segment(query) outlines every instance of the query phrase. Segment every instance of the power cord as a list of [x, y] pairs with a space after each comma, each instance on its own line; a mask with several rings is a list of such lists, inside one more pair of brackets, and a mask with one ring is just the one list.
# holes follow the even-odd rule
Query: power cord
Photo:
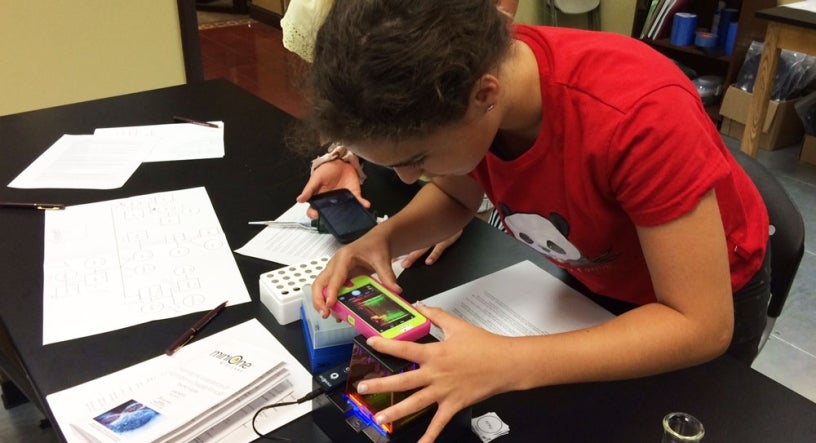
[[302, 397], [294, 401], [282, 402], [264, 406], [259, 409], [253, 416], [252, 421], [252, 427], [254, 432], [261, 438], [276, 441], [293, 442], [289, 438], [270, 435], [274, 430], [266, 434], [262, 434], [257, 430], [255, 422], [260, 413], [271, 408], [300, 404], [318, 397], [326, 392], [323, 387], [319, 387]]

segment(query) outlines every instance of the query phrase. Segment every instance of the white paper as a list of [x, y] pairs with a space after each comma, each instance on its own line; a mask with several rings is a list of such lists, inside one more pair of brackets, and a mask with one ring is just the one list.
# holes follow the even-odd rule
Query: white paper
[[[152, 441], [157, 433], [185, 441], [205, 432], [197, 441], [250, 441], [256, 438], [248, 421], [262, 403], [294, 400], [312, 390], [311, 375], [255, 318], [222, 332], [187, 345], [171, 357], [162, 355], [122, 370], [50, 395], [46, 399], [68, 442], [82, 442], [87, 441], [77, 430], [105, 412], [132, 400], [161, 407], [164, 422], [157, 420], [150, 425], [165, 427], [154, 434], [131, 434], [123, 441]], [[269, 432], [311, 411], [311, 401], [300, 404], [268, 410], [256, 424], [262, 432]], [[236, 365], [251, 363], [258, 373], [268, 374], [263, 388], [246, 381], [222, 373], [237, 374]], [[214, 405], [226, 405], [229, 411], [239, 411], [228, 418], [223, 417], [224, 410], [213, 410]], [[219, 357], [218, 365], [205, 368], [203, 362], [212, 361]], [[167, 434], [167, 430], [179, 426], [179, 432]], [[197, 380], [194, 387], [184, 387], [192, 380]], [[195, 427], [190, 424], [190, 420], [198, 420]], [[172, 388], [162, 396], [162, 389]], [[224, 401], [212, 404], [219, 397]], [[210, 424], [216, 427], [205, 431]], [[157, 344], [157, 348], [163, 348], [163, 344]], [[248, 385], [254, 389], [243, 389]], [[225, 360], [224, 355], [233, 357]]]
[[43, 279], [43, 343], [47, 344], [110, 331], [150, 321], [210, 310], [226, 300], [231, 305], [248, 302], [250, 298], [226, 239], [205, 189], [201, 187], [184, 190], [165, 192], [69, 207], [61, 211], [47, 211], [45, 218]]
[[786, 4], [780, 6], [808, 11], [816, 13], [816, 0], [808, 0]]
[[[290, 266], [296, 265], [319, 257], [332, 256], [343, 245], [330, 234], [302, 228], [277, 226], [267, 226], [243, 246], [235, 250], [237, 253]], [[281, 222], [293, 222], [308, 225], [311, 221], [306, 214], [309, 207], [309, 203], [296, 203], [274, 221]], [[392, 266], [397, 276], [404, 268]], [[377, 222], [382, 223], [387, 217], [377, 217]]]
[[[286, 265], [293, 265], [324, 256], [332, 256], [342, 245], [331, 235], [327, 233], [319, 233], [315, 230], [284, 227], [267, 226], [236, 252], [245, 255]], [[275, 220], [285, 222], [309, 222], [306, 212], [309, 207], [309, 203], [297, 203]]]
[[196, 124], [185, 123], [111, 128], [99, 128], [95, 130], [94, 135], [129, 137], [135, 140], [142, 139], [148, 139], [153, 140], [153, 148], [151, 154], [143, 161], [150, 162], [184, 160], [195, 159], [218, 158], [224, 157], [225, 153], [224, 142], [224, 123], [220, 121], [208, 122], [219, 126], [214, 128]]
[[[528, 260], [517, 264], [423, 300], [421, 303], [442, 308], [448, 312], [474, 325], [499, 335], [510, 336], [521, 336], [544, 335], [576, 330], [596, 325], [613, 318], [612, 314]], [[433, 326], [430, 334], [441, 340], [443, 335], [441, 330]]]
[[37, 188], [104, 189], [121, 188], [151, 151], [155, 140], [150, 137], [135, 139], [129, 137], [78, 135], [63, 135], [8, 185], [9, 187], [30, 189]]
[[244, 342], [219, 342], [190, 357], [189, 353], [168, 360], [166, 372], [160, 374], [142, 389], [132, 394], [132, 398], [105, 406], [72, 423], [73, 428], [94, 441], [107, 442], [125, 441], [138, 442], [150, 441], [155, 442], [188, 440], [211, 427], [251, 402], [256, 392], [264, 392], [281, 383], [288, 376], [285, 367], [263, 348], [256, 348]]

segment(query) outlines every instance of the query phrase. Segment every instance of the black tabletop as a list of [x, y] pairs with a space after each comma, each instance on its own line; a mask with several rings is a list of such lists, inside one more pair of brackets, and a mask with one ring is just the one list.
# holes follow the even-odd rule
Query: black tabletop
[[[0, 187], [0, 200], [86, 203], [149, 193], [201, 186], [206, 188], [232, 249], [240, 247], [260, 230], [246, 221], [275, 218], [291, 206], [307, 178], [309, 158], [288, 150], [282, 141], [295, 121], [288, 115], [226, 81], [218, 80], [0, 117], [1, 181], [6, 184], [63, 134], [90, 134], [95, 128], [170, 123], [174, 114], [225, 122], [225, 158], [142, 164], [121, 190], [25, 190]], [[473, 406], [473, 415], [496, 412], [512, 429], [501, 441], [619, 441], [623, 442], [660, 441], [662, 415], [677, 410], [693, 413], [705, 423], [707, 441], [811, 441], [816, 433], [816, 404], [726, 356], [695, 368], [634, 380], [549, 387], [499, 395]], [[0, 361], [53, 420], [44, 399], [47, 395], [157, 356], [183, 329], [200, 317], [200, 313], [142, 324], [99, 335], [42, 346], [42, 304], [43, 214], [37, 211], [3, 210], [0, 214], [0, 317], [8, 330]], [[560, 277], [567, 278], [541, 256], [481, 221], [474, 220], [465, 230], [462, 238], [433, 266], [420, 265], [403, 273], [399, 280], [409, 301], [421, 299], [527, 259]], [[281, 265], [234, 254], [252, 302], [229, 307], [200, 334], [204, 337], [255, 317], [270, 330], [305, 367], [309, 367], [305, 341], [298, 321], [282, 327], [259, 301], [258, 276]], [[366, 164], [367, 180], [364, 191], [379, 212], [389, 214], [403, 206], [418, 188], [401, 183], [392, 172]], [[351, 433], [338, 412], [334, 426], [317, 425], [312, 414], [300, 418], [275, 433], [301, 442], [324, 441], [369, 441], [366, 437]], [[464, 441], [480, 441], [469, 433]]]
[[816, 12], [813, 12], [801, 9], [782, 6], [771, 8], [756, 11], [756, 16], [768, 20], [811, 29], [816, 29]]

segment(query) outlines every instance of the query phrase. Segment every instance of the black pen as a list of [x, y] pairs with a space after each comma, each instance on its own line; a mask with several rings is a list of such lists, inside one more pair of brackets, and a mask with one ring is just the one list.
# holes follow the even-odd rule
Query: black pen
[[65, 205], [61, 204], [49, 203], [34, 203], [12, 202], [0, 202], [0, 208], [24, 209], [45, 210], [61, 210], [65, 208]]
[[188, 329], [165, 350], [166, 355], [171, 356], [182, 347], [191, 341], [196, 334], [206, 325], [222, 311], [224, 310], [227, 304], [227, 300], [209, 312]]
[[177, 116], [173, 116], [173, 120], [177, 122], [181, 122], [194, 124], [214, 128], [218, 128], [218, 125], [209, 122], [198, 120], [192, 119], [187, 117]]

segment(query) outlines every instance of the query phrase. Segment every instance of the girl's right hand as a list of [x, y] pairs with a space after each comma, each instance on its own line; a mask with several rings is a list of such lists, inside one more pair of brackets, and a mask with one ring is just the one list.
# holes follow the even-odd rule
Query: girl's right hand
[[402, 290], [397, 283], [395, 274], [391, 266], [391, 255], [387, 239], [382, 229], [374, 228], [359, 239], [339, 249], [312, 283], [312, 299], [314, 307], [324, 319], [330, 315], [330, 311], [337, 299], [337, 294], [340, 288], [350, 277], [358, 275], [377, 273], [378, 279], [385, 287], [396, 294], [400, 294]]

